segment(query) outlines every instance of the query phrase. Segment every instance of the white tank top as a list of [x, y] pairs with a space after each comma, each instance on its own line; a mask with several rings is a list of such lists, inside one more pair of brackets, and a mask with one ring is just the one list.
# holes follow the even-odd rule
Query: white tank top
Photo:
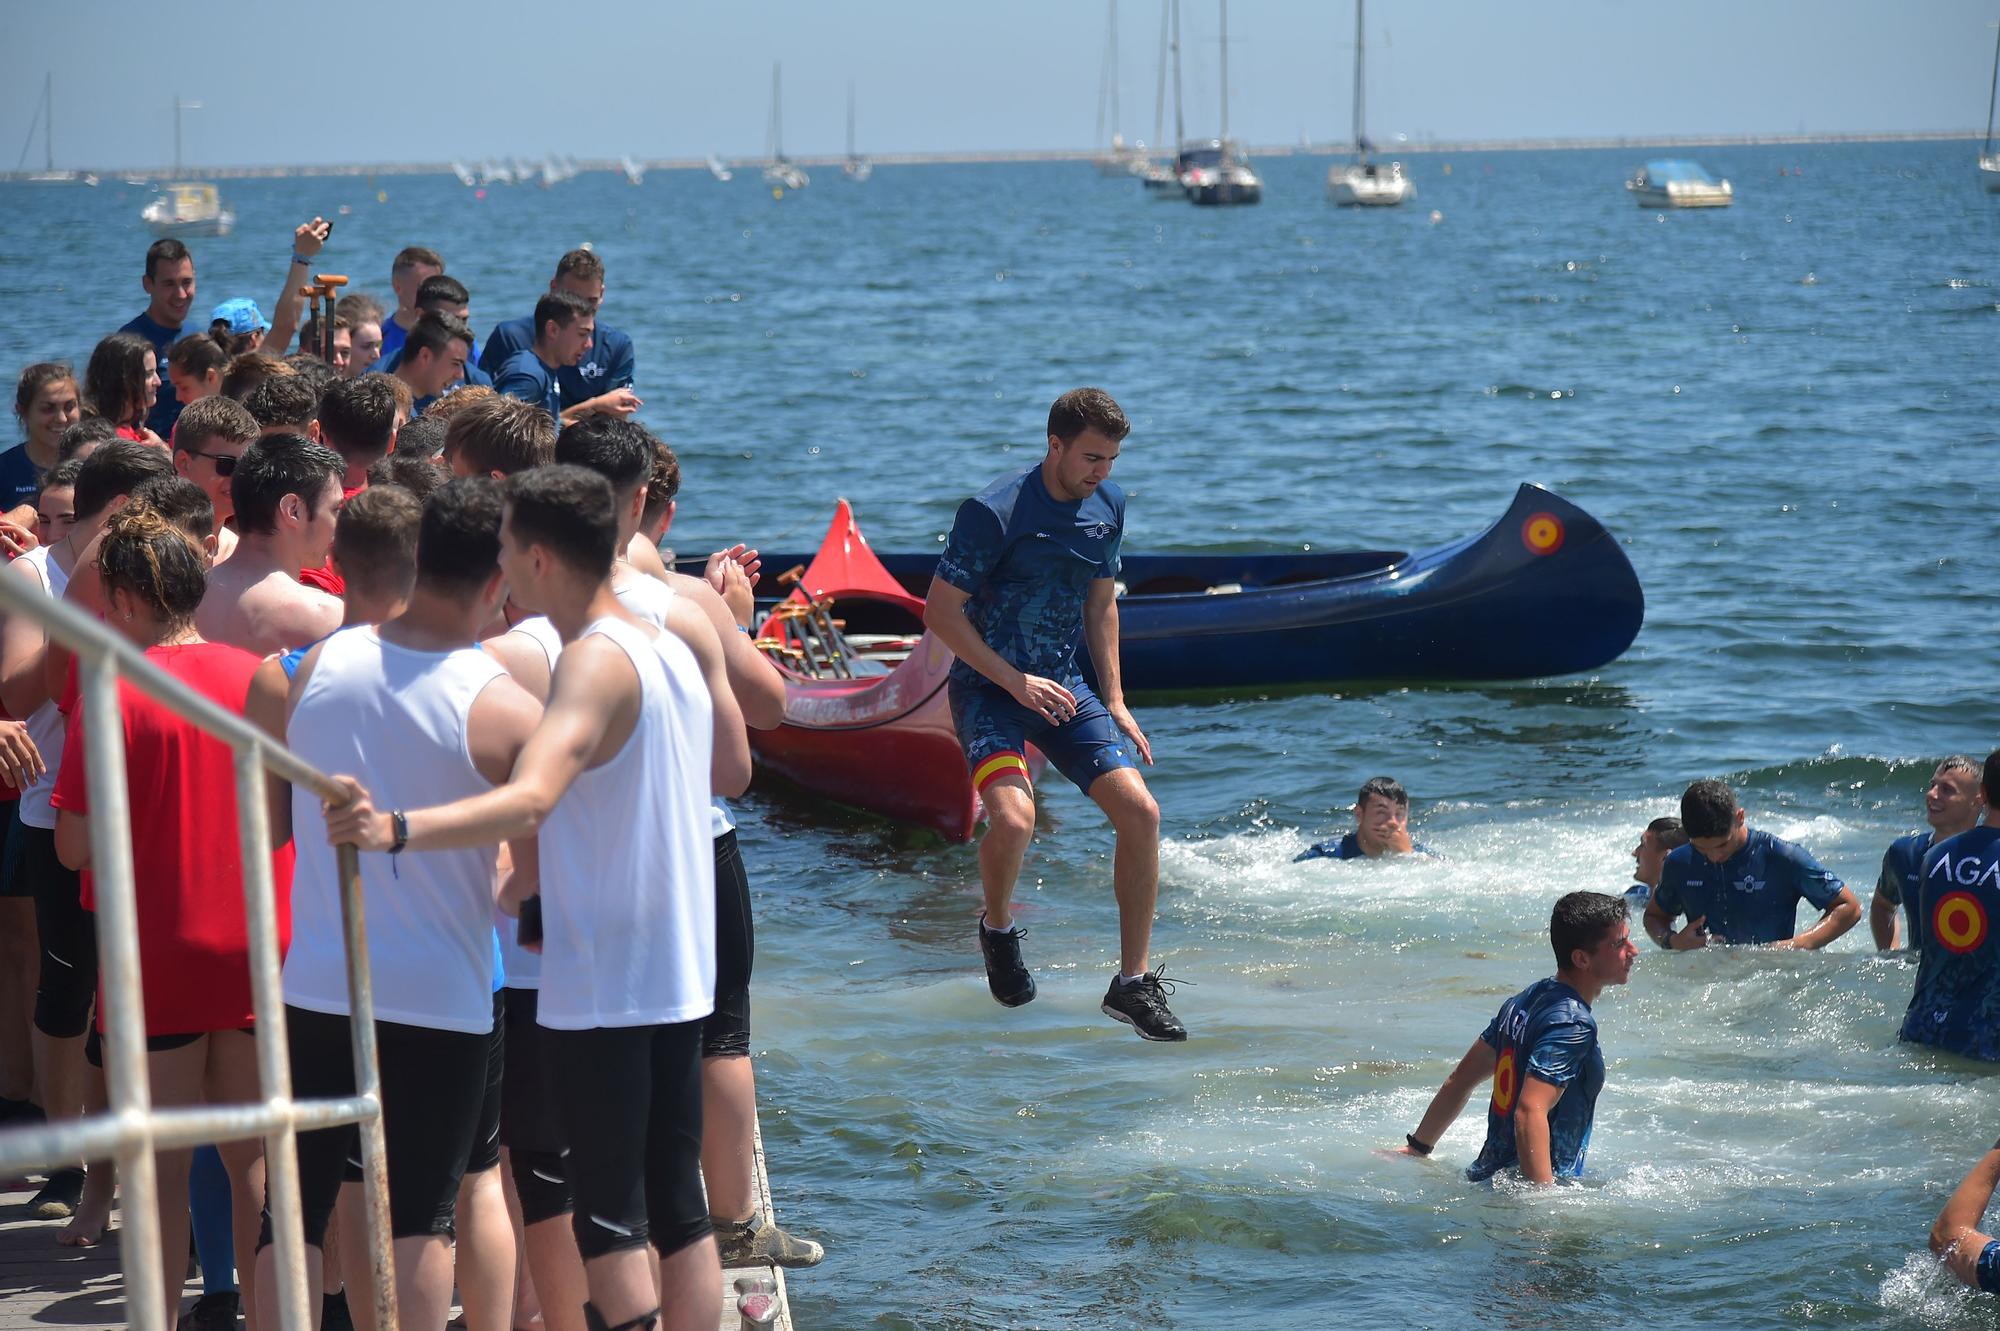
[[[25, 721], [25, 728], [41, 753], [45, 768], [43, 775], [20, 794], [19, 811], [23, 824], [52, 831], [58, 821], [50, 800], [59, 772], [65, 737], [65, 722], [53, 699], [40, 705]], [[61, 599], [71, 578], [51, 557], [47, 547], [37, 547], [17, 560], [33, 569], [44, 592], [53, 599]]]
[[[669, 611], [678, 590], [661, 579], [628, 568], [623, 570], [622, 584], [613, 589], [622, 606], [631, 614], [666, 632]], [[719, 839], [734, 829], [729, 809], [719, 796], [711, 800], [710, 825], [711, 838]]]
[[672, 633], [649, 634], [623, 620], [607, 617], [590, 624], [582, 636], [602, 635], [626, 654], [640, 678], [641, 708], [633, 733], [610, 762], [580, 774], [545, 822], [538, 837], [544, 936], [538, 1022], [551, 1029], [581, 1029], [681, 1023], [712, 1012], [715, 975], [714, 864], [706, 824], [713, 717], [706, 687], [690, 650]]
[[[322, 771], [353, 773], [368, 787], [379, 810], [409, 809], [446, 803], [493, 789], [472, 764], [467, 719], [476, 697], [506, 671], [476, 647], [425, 653], [383, 641], [371, 626], [338, 631], [325, 641], [288, 726], [289, 747]], [[484, 1033], [493, 1029], [493, 889], [497, 852], [492, 847], [360, 856], [376, 1012], [379, 1020], [449, 1031]], [[326, 843], [324, 812], [315, 793], [294, 787], [293, 808], [297, 861], [293, 890], [293, 938], [283, 972], [285, 1001], [311, 1011], [343, 1015], [349, 1011], [335, 854]]]

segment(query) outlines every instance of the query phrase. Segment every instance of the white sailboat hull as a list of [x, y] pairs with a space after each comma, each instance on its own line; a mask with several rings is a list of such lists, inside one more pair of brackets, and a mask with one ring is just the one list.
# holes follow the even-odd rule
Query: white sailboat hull
[[1731, 206], [1734, 192], [1728, 180], [1711, 183], [1672, 181], [1661, 184], [1642, 184], [1637, 181], [1627, 182], [1627, 186], [1640, 208], [1702, 208]]
[[763, 168], [763, 178], [767, 183], [787, 189], [796, 190], [805, 188], [810, 182], [810, 177], [803, 169], [787, 164], [774, 164]]
[[1417, 192], [1413, 182], [1404, 174], [1400, 162], [1385, 170], [1358, 165], [1336, 166], [1330, 169], [1327, 184], [1328, 197], [1336, 204], [1342, 206], [1395, 206], [1415, 197]]
[[1989, 192], [2000, 193], [2000, 154], [1991, 154], [1980, 157], [1980, 175], [1985, 188]]

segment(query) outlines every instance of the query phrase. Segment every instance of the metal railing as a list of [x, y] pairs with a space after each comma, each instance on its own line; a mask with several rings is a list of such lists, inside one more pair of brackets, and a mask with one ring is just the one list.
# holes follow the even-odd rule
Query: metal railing
[[[31, 617], [77, 657], [84, 720], [90, 843], [100, 964], [108, 1114], [26, 1128], [0, 1128], [0, 1172], [114, 1156], [124, 1194], [123, 1255], [128, 1321], [140, 1331], [170, 1331], [160, 1249], [154, 1150], [263, 1138], [277, 1269], [280, 1323], [286, 1331], [310, 1331], [296, 1148], [298, 1131], [359, 1124], [376, 1329], [399, 1331], [392, 1262], [386, 1165], [372, 995], [357, 851], [344, 845], [338, 855], [357, 1095], [342, 1100], [296, 1101], [291, 1092], [266, 797], [266, 770], [331, 801], [344, 799], [342, 789], [267, 734], [149, 663], [139, 650], [76, 607], [33, 590], [24, 579], [0, 577], [0, 614]], [[124, 746], [118, 691], [120, 677], [233, 749], [261, 1103], [153, 1109], [148, 1074]]]

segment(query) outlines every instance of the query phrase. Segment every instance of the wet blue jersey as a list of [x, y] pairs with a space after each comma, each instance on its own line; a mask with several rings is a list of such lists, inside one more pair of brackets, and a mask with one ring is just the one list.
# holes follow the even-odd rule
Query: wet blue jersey
[[1921, 831], [1898, 838], [1885, 851], [1876, 888], [1877, 896], [1904, 909], [1904, 945], [1914, 949], [1922, 949], [1925, 935], [1919, 904], [1919, 880], [1923, 861], [1933, 842], [1934, 831]]
[[[574, 405], [621, 387], [632, 387], [635, 378], [635, 358], [631, 338], [622, 332], [598, 322], [595, 327], [591, 347], [577, 366], [556, 366], [555, 373], [564, 402]], [[533, 346], [535, 325], [531, 316], [501, 322], [491, 330], [484, 351], [479, 353], [479, 367], [492, 376], [511, 355]]]
[[[998, 481], [961, 504], [936, 574], [969, 596], [965, 611], [987, 645], [1012, 666], [1074, 688], [1082, 681], [1075, 654], [1083, 636], [1083, 607], [1092, 581], [1117, 577], [1125, 502], [1122, 491], [1107, 479], [1081, 501], [1061, 502], [1050, 496], [1037, 466]], [[952, 678], [970, 684], [984, 678], [960, 660], [952, 665]]]
[[1550, 1157], [1554, 1177], [1575, 1177], [1582, 1173], [1593, 1122], [1594, 1106], [1605, 1077], [1594, 1015], [1576, 990], [1552, 976], [1537, 982], [1506, 1002], [1480, 1037], [1498, 1054], [1488, 1112], [1487, 1140], [1466, 1177], [1478, 1182], [1518, 1163], [1514, 1118], [1515, 1106], [1527, 1075], [1564, 1090], [1549, 1115]]
[[1706, 917], [1705, 930], [1714, 940], [1737, 944], [1769, 944], [1795, 936], [1798, 903], [1803, 898], [1823, 912], [1831, 906], [1845, 885], [1802, 848], [1765, 832], [1751, 828], [1744, 846], [1721, 865], [1710, 861], [1691, 844], [1676, 847], [1664, 860], [1661, 881], [1652, 898], [1671, 921]]
[[1993, 936], [1992, 923], [2000, 909], [2000, 829], [1983, 825], [1939, 843], [1924, 857], [1918, 907], [1925, 926], [1925, 943], [1919, 962], [1914, 992], [1901, 1029], [1901, 1038], [1978, 1059], [2000, 1062], [2000, 945]]
[[[1351, 830], [1342, 836], [1315, 843], [1295, 857], [1294, 863], [1317, 858], [1328, 858], [1342, 860], [1368, 857], [1360, 844], [1357, 832]], [[1433, 857], [1436, 853], [1422, 843], [1413, 840], [1411, 853]]]

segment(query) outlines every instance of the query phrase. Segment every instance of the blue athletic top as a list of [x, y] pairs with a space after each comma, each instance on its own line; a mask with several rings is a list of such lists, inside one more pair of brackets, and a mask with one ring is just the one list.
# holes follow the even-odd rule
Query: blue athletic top
[[1906, 946], [1915, 949], [1922, 949], [1925, 935], [1919, 904], [1919, 880], [1924, 857], [1932, 845], [1935, 832], [1927, 830], [1909, 834], [1893, 841], [1884, 854], [1876, 891], [1885, 901], [1902, 906], [1905, 918]]
[[[1037, 466], [997, 481], [960, 505], [936, 574], [969, 596], [966, 612], [988, 646], [1015, 668], [1052, 679], [1072, 689], [1083, 683], [1075, 658], [1083, 635], [1083, 607], [1091, 582], [1118, 576], [1125, 501], [1122, 491], [1107, 479], [1082, 501], [1058, 502], [1048, 493]], [[954, 663], [950, 677], [963, 684], [983, 683], [984, 677], [961, 660]]]
[[[1366, 853], [1361, 846], [1356, 831], [1351, 830], [1339, 838], [1331, 838], [1312, 845], [1293, 859], [1295, 863], [1318, 858], [1330, 858], [1340, 860], [1367, 858]], [[1412, 839], [1412, 854], [1436, 855], [1429, 847]]]
[[[555, 375], [564, 401], [574, 405], [620, 387], [631, 387], [635, 380], [635, 355], [629, 335], [600, 323], [595, 326], [591, 347], [579, 365], [556, 367]], [[533, 346], [534, 324], [531, 316], [504, 321], [493, 328], [483, 351], [479, 353], [479, 368], [492, 375], [514, 354]]]
[[162, 439], [171, 442], [171, 432], [181, 410], [167, 364], [168, 349], [182, 336], [182, 329], [164, 327], [153, 320], [143, 311], [117, 331], [135, 333], [145, 338], [155, 349], [158, 375], [160, 379], [155, 405], [147, 415], [145, 425]]
[[1518, 1163], [1514, 1118], [1515, 1105], [1527, 1075], [1565, 1089], [1549, 1115], [1551, 1166], [1555, 1177], [1573, 1177], [1582, 1174], [1592, 1126], [1594, 1106], [1605, 1076], [1594, 1016], [1577, 991], [1554, 977], [1542, 979], [1507, 1001], [1480, 1037], [1499, 1054], [1488, 1111], [1487, 1137], [1480, 1155], [1466, 1173], [1469, 1180], [1480, 1181]]
[[1923, 862], [1919, 913], [1926, 924], [1925, 945], [1920, 956], [1914, 992], [1901, 1029], [1901, 1038], [1981, 1060], [2000, 1061], [2000, 947], [1993, 938], [1992, 922], [2000, 911], [2000, 829], [1981, 825], [1932, 847]]
[[1794, 937], [1798, 902], [1803, 898], [1823, 911], [1831, 906], [1845, 884], [1800, 847], [1757, 829], [1750, 830], [1744, 847], [1720, 865], [1708, 860], [1691, 843], [1673, 849], [1664, 860], [1661, 881], [1652, 898], [1671, 921], [1684, 915], [1689, 920], [1706, 916], [1705, 931], [1719, 941], [1737, 944], [1767, 944]]
[[1989, 1240], [1982, 1249], [1976, 1268], [1976, 1272], [1979, 1288], [1988, 1292], [2000, 1293], [2000, 1240]]
[[9, 510], [22, 504], [35, 502], [40, 492], [43, 474], [29, 456], [27, 445], [24, 443], [0, 453], [0, 510]]
[[514, 353], [503, 362], [494, 376], [493, 388], [495, 392], [520, 399], [541, 406], [551, 414], [559, 429], [561, 424], [562, 394], [553, 369], [542, 362], [531, 348]]

